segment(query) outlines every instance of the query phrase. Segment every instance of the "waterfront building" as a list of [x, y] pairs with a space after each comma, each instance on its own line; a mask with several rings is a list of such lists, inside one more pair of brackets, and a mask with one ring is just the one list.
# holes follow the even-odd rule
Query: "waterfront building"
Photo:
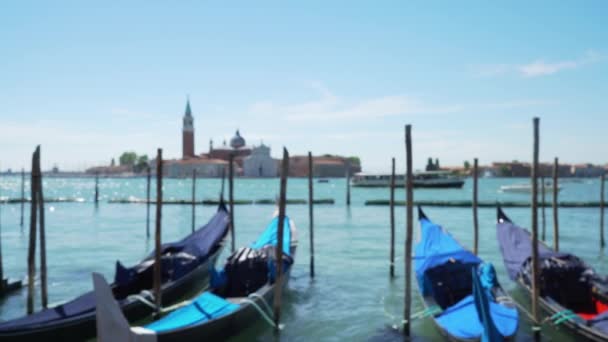
[[247, 177], [274, 177], [278, 176], [278, 160], [273, 159], [270, 155], [270, 148], [262, 143], [260, 146], [252, 148], [249, 156], [243, 158], [243, 175]]

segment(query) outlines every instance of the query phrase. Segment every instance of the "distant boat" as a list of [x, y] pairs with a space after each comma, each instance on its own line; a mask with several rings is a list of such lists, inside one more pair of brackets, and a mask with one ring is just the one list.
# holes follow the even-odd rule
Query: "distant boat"
[[[511, 193], [520, 193], [527, 194], [531, 193], [532, 189], [532, 184], [523, 183], [521, 184], [505, 185], [500, 187], [500, 192]], [[545, 193], [549, 193], [553, 192], [553, 183], [545, 183], [544, 190]], [[542, 190], [542, 184], [538, 183], [538, 191], [541, 192]], [[558, 192], [563, 188], [558, 185]]]
[[329, 183], [329, 179], [323, 178], [321, 178], [317, 180], [317, 183]]
[[[413, 172], [413, 186], [416, 188], [462, 188], [465, 182], [464, 178], [457, 175], [450, 171], [427, 171], [423, 172]], [[390, 187], [391, 174], [378, 174], [356, 173], [351, 181], [351, 185], [355, 187]], [[405, 187], [405, 174], [397, 174], [395, 177], [395, 187]]]

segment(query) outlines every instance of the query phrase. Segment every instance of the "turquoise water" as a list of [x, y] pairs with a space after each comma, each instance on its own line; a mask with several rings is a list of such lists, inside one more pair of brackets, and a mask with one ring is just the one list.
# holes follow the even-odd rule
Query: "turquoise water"
[[[364, 200], [389, 198], [388, 189], [352, 188], [352, 206], [345, 206], [345, 179], [331, 179], [329, 183], [315, 183], [315, 198], [334, 198], [336, 205], [315, 205], [315, 280], [309, 279], [309, 254], [308, 209], [306, 205], [289, 205], [286, 212], [298, 226], [299, 248], [287, 292], [282, 320], [286, 327], [281, 336], [286, 340], [302, 341], [323, 340], [398, 340], [399, 336], [391, 332], [389, 326], [402, 316], [403, 306], [404, 241], [405, 209], [396, 208], [396, 279], [389, 280], [389, 207], [364, 207]], [[145, 196], [145, 179], [100, 179], [100, 203], [97, 208], [93, 203], [94, 180], [85, 178], [45, 178], [44, 183], [45, 197], [81, 197], [82, 203], [46, 203], [47, 256], [49, 289], [49, 302], [54, 303], [64, 301], [92, 288], [91, 271], [100, 272], [111, 280], [116, 259], [128, 264], [136, 263], [151, 250], [154, 241], [145, 238], [146, 206], [141, 204], [108, 204], [109, 199]], [[562, 250], [574, 252], [591, 264], [601, 273], [608, 273], [606, 258], [599, 250], [599, 208], [568, 209], [560, 209], [560, 246]], [[16, 278], [23, 278], [27, 271], [26, 257], [28, 236], [29, 204], [25, 206], [25, 227], [19, 227], [20, 204], [0, 204], [0, 219], [2, 230], [2, 249], [5, 275]], [[495, 237], [495, 209], [480, 208], [479, 212], [480, 234], [480, 257], [495, 264], [503, 286], [522, 302], [527, 300], [506, 276]], [[235, 207], [236, 246], [244, 245], [254, 240], [270, 220], [275, 207], [267, 205], [239, 205]], [[443, 208], [429, 207], [424, 210], [430, 218], [445, 227], [465, 246], [472, 246], [472, 214], [469, 208]], [[191, 228], [191, 206], [165, 205], [163, 209], [163, 241], [171, 241], [187, 235]], [[235, 184], [235, 199], [276, 198], [279, 186], [279, 179], [236, 179]], [[559, 200], [570, 201], [599, 201], [599, 180], [586, 180], [582, 182], [564, 183]], [[521, 183], [526, 179], [480, 179], [480, 200], [529, 200], [529, 195], [503, 194], [497, 191], [501, 185]], [[469, 179], [462, 189], [438, 190], [415, 190], [415, 199], [440, 200], [467, 200], [471, 198], [472, 183]], [[26, 309], [26, 290], [0, 300], [0, 319], [5, 320], [23, 315]], [[166, 179], [164, 183], [164, 199], [190, 199], [191, 180]], [[20, 177], [1, 177], [0, 182], [0, 198], [20, 198]], [[412, 333], [421, 340], [435, 340], [439, 338], [430, 320], [422, 319], [413, 323]], [[198, 179], [197, 198], [217, 198], [221, 181], [217, 179]], [[264, 340], [272, 337], [271, 329], [263, 322], [235, 339], [239, 341]], [[307, 198], [307, 179], [288, 179], [288, 198]], [[506, 213], [516, 222], [529, 227], [530, 209], [508, 208]], [[543, 333], [550, 340], [574, 340], [569, 334], [552, 327], [545, 327]], [[217, 209], [212, 206], [197, 206], [196, 223], [203, 224]], [[552, 211], [546, 209], [547, 242], [552, 242]], [[528, 339], [529, 324], [523, 319], [518, 339]], [[418, 295], [414, 293], [413, 313], [422, 308]], [[397, 189], [397, 199], [404, 199], [404, 190]], [[392, 321], [385, 311], [396, 316]]]

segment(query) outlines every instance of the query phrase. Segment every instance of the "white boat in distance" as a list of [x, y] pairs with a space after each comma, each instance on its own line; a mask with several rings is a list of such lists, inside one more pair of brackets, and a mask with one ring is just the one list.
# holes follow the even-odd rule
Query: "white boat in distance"
[[[465, 182], [464, 178], [457, 175], [450, 171], [421, 171], [413, 173], [413, 184], [415, 188], [462, 188]], [[356, 173], [351, 180], [351, 185], [354, 187], [390, 187], [391, 175], [389, 174], [378, 174]], [[395, 174], [395, 187], [405, 187], [405, 174]]]
[[[532, 185], [528, 183], [521, 183], [523, 184], [518, 184], [501, 186], [500, 189], [501, 192], [510, 193], [523, 193], [527, 194], [531, 193], [532, 189]], [[545, 183], [544, 192], [547, 193], [553, 192], [553, 183]], [[538, 192], [542, 192], [543, 188], [541, 183], [538, 183]], [[562, 187], [558, 185], [557, 191], [561, 191]]]

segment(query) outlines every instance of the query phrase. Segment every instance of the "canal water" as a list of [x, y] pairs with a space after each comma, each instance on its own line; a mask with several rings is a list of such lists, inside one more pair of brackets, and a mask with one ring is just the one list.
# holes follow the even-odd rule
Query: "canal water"
[[[365, 199], [389, 199], [388, 189], [376, 188], [372, 189], [352, 188], [352, 206], [345, 206], [346, 183], [344, 179], [330, 179], [329, 183], [315, 183], [315, 198], [333, 198], [335, 205], [315, 205], [315, 280], [309, 279], [309, 233], [308, 210], [306, 205], [289, 205], [286, 212], [298, 226], [299, 246], [288, 289], [285, 294], [282, 338], [291, 341], [333, 341], [400, 340], [399, 336], [390, 327], [398, 323], [403, 313], [405, 208], [396, 208], [396, 279], [389, 280], [389, 206], [364, 206]], [[142, 204], [109, 204], [108, 199], [145, 198], [145, 178], [116, 178], [100, 179], [100, 204], [96, 207], [93, 202], [94, 180], [90, 178], [44, 178], [44, 194], [50, 198], [79, 198], [79, 203], [46, 203], [47, 258], [50, 302], [56, 303], [70, 299], [92, 288], [91, 271], [100, 272], [112, 280], [116, 259], [128, 265], [136, 263], [152, 250], [153, 240], [146, 240], [145, 224], [146, 206]], [[560, 212], [560, 246], [562, 250], [576, 253], [602, 273], [608, 273], [607, 258], [599, 249], [599, 208], [562, 208]], [[14, 278], [23, 278], [27, 271], [27, 255], [29, 207], [26, 203], [24, 228], [19, 226], [20, 204], [2, 204], [0, 210], [4, 274]], [[495, 235], [495, 208], [479, 208], [480, 257], [495, 264], [502, 285], [519, 301], [526, 305], [527, 299], [506, 276]], [[235, 209], [236, 245], [241, 246], [253, 241], [268, 223], [274, 211], [272, 205], [237, 205]], [[465, 246], [472, 247], [472, 212], [470, 208], [445, 208], [429, 207], [424, 209], [431, 219], [445, 227]], [[191, 206], [167, 205], [163, 207], [163, 241], [172, 241], [189, 234], [191, 227]], [[235, 199], [271, 199], [278, 195], [279, 179], [235, 179]], [[480, 201], [528, 201], [529, 195], [499, 193], [499, 186], [527, 182], [523, 179], [480, 178]], [[561, 201], [599, 201], [599, 179], [562, 183]], [[414, 190], [415, 199], [436, 200], [469, 200], [472, 195], [472, 182], [469, 178], [462, 189], [436, 190]], [[6, 320], [24, 315], [26, 308], [26, 291], [22, 290], [0, 300], [0, 320]], [[190, 199], [191, 180], [166, 179], [164, 183], [164, 199]], [[429, 318], [413, 321], [412, 332], [418, 340], [434, 341], [441, 339]], [[20, 198], [21, 177], [3, 176], [0, 180], [0, 197], [5, 198]], [[198, 179], [196, 188], [197, 198], [217, 198], [220, 190], [220, 179]], [[273, 331], [265, 323], [261, 322], [252, 329], [242, 333], [234, 341], [271, 340]], [[307, 179], [288, 179], [288, 199], [307, 199]], [[507, 208], [506, 212], [515, 222], [527, 227], [530, 223], [531, 210], [524, 208]], [[545, 326], [542, 333], [548, 340], [568, 341], [576, 339], [561, 328]], [[217, 209], [212, 206], [197, 206], [196, 225], [204, 224]], [[530, 324], [522, 314], [518, 340], [530, 339]], [[550, 207], [546, 211], [546, 241], [552, 245], [552, 213]], [[413, 295], [413, 313], [421, 310], [422, 306], [416, 291]], [[403, 200], [405, 196], [403, 189], [397, 189], [396, 197]], [[30, 185], [26, 181], [26, 198]], [[154, 221], [152, 209], [151, 227]]]

